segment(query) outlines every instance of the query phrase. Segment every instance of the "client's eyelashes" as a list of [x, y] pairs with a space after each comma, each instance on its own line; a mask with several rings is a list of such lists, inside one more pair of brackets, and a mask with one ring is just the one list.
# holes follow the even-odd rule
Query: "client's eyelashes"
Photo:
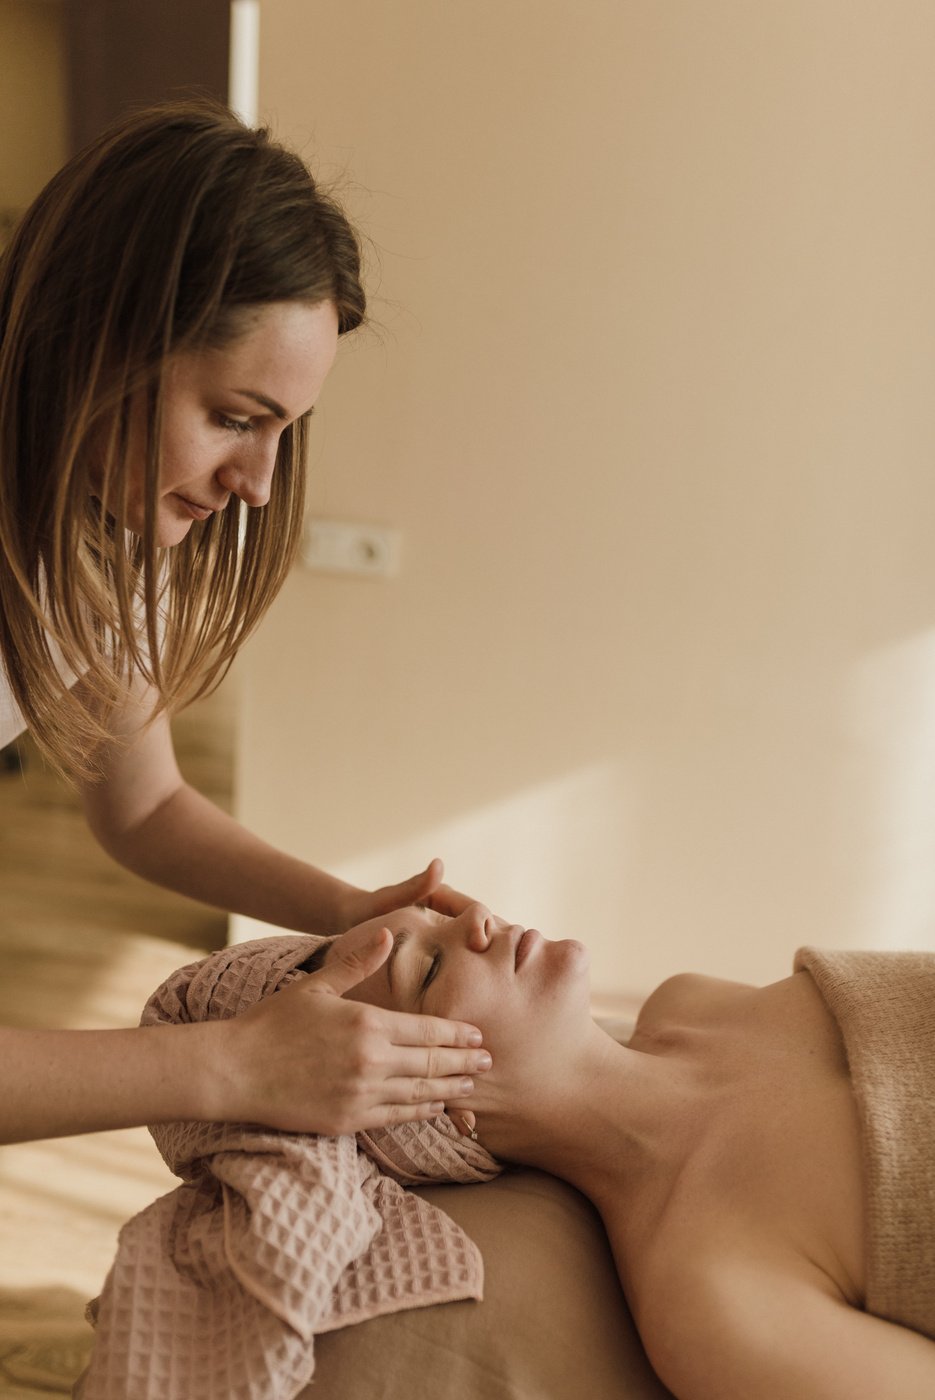
[[429, 967], [429, 969], [422, 983], [421, 989], [423, 993], [427, 990], [436, 976], [440, 965], [442, 956], [440, 951], [436, 951]]

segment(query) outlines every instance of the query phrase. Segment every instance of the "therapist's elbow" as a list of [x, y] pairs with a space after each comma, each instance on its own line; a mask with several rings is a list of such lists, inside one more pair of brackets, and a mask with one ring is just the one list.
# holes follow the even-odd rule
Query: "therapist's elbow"
[[148, 844], [153, 829], [169, 817], [168, 809], [177, 802], [186, 785], [180, 781], [169, 788], [156, 791], [139, 790], [134, 793], [110, 793], [105, 779], [95, 793], [84, 797], [83, 808], [87, 824], [98, 845], [116, 862], [134, 871], [139, 869], [140, 859]]

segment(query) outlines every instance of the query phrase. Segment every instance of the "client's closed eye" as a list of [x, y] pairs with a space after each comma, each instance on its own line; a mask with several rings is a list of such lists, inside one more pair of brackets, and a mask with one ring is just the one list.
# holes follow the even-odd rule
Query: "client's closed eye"
[[426, 975], [421, 984], [421, 989], [423, 993], [427, 990], [436, 976], [442, 959], [442, 955], [440, 950], [436, 950]]

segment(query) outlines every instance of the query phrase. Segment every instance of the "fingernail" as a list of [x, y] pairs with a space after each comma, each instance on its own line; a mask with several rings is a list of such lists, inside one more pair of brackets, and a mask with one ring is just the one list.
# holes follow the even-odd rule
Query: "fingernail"
[[477, 1047], [483, 1044], [483, 1038], [481, 1032], [478, 1030], [473, 1030], [468, 1037], [468, 1042], [470, 1046]]
[[430, 1111], [434, 1114], [439, 1114], [444, 1112], [445, 1108], [445, 1103], [442, 1101], [438, 1101], [430, 1104]]
[[474, 1088], [473, 1080], [469, 1078], [463, 1078], [460, 1082], [460, 1092], [463, 1094], [470, 1094]]
[[492, 1066], [492, 1056], [487, 1052], [483, 1052], [477, 1059], [476, 1067], [481, 1070], [489, 1070]]

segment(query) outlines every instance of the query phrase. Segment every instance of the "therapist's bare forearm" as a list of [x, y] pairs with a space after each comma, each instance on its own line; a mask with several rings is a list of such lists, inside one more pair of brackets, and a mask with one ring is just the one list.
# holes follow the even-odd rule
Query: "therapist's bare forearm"
[[189, 786], [184, 784], [137, 828], [103, 842], [115, 859], [138, 875], [204, 903], [300, 932], [323, 934], [342, 932], [345, 926], [341, 900], [352, 892], [352, 887], [330, 875], [265, 843]]
[[211, 1088], [214, 1027], [200, 1024], [111, 1030], [42, 1030], [0, 1029], [0, 1142], [10, 1143], [161, 1122], [214, 1117], [215, 1096]]

